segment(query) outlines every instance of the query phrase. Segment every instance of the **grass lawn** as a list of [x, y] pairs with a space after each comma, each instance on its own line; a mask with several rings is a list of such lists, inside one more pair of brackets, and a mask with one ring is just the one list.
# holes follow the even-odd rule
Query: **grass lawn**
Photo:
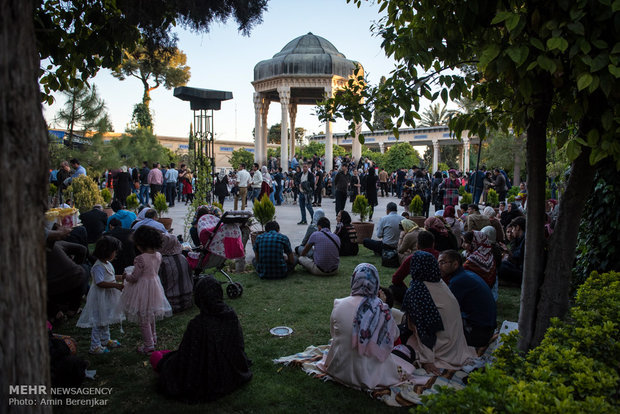
[[[273, 364], [272, 359], [302, 351], [309, 345], [326, 344], [330, 338], [329, 320], [334, 298], [346, 297], [350, 292], [350, 275], [357, 264], [367, 262], [375, 264], [379, 270], [382, 284], [388, 286], [394, 269], [380, 267], [380, 258], [361, 247], [359, 256], [342, 258], [339, 276], [317, 277], [298, 271], [284, 280], [261, 280], [253, 273], [233, 275], [233, 280], [241, 283], [244, 288], [243, 297], [235, 300], [225, 299], [237, 312], [243, 328], [247, 355], [252, 359], [254, 376], [251, 382], [236, 392], [213, 403], [197, 405], [185, 405], [163, 397], [155, 392], [156, 375], [152, 370], [147, 358], [136, 353], [135, 348], [142, 342], [137, 324], [124, 324], [125, 333], [121, 335], [118, 326], [111, 327], [112, 338], [121, 340], [123, 347], [103, 356], [87, 355], [91, 330], [75, 328], [75, 318], [54, 330], [58, 333], [72, 335], [78, 342], [79, 354], [91, 362], [90, 369], [97, 369], [96, 381], [85, 380], [84, 387], [113, 387], [106, 406], [98, 412], [122, 413], [143, 412], [153, 413], [198, 412], [219, 412], [223, 413], [250, 412], [288, 413], [295, 412], [393, 412], [406, 410], [391, 408], [361, 392], [350, 389], [333, 382], [323, 382], [308, 376], [300, 369]], [[195, 307], [158, 323], [158, 349], [176, 349], [189, 320], [199, 312]], [[501, 288], [498, 304], [498, 321], [518, 319], [519, 288]], [[290, 337], [281, 338], [272, 336], [268, 329], [281, 325], [289, 326], [295, 331]], [[59, 413], [85, 412], [85, 408], [60, 406], [53, 410]], [[222, 282], [226, 278], [220, 274], [215, 277]]]

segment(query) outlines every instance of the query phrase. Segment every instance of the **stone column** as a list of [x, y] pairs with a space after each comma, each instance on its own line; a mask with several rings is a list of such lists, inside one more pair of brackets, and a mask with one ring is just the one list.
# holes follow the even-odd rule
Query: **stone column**
[[438, 170], [440, 145], [438, 140], [433, 140], [433, 168], [432, 173], [436, 172]]
[[[290, 126], [290, 143], [289, 160], [295, 155], [296, 139], [295, 129], [296, 125], [296, 120], [297, 104], [292, 102], [289, 106]], [[282, 167], [285, 172], [289, 169]]]
[[362, 147], [361, 143], [359, 141], [359, 137], [361, 133], [362, 125], [361, 123], [356, 123], [355, 128], [355, 135], [352, 140], [352, 155], [355, 159], [357, 163], [361, 159]]
[[[326, 122], [325, 137], [325, 171], [331, 171], [333, 167], [333, 146], [332, 123], [329, 121]], [[326, 98], [332, 98], [332, 89], [330, 85], [329, 87], [325, 87]]]
[[462, 172], [464, 173], [468, 171], [469, 170], [470, 158], [470, 141], [468, 137], [463, 137], [463, 159]]
[[278, 91], [281, 107], [281, 151], [280, 164], [282, 168], [288, 170], [288, 164], [289, 160], [288, 151], [288, 141], [289, 137], [288, 128], [288, 120], [289, 116], [288, 109], [290, 102], [290, 87], [279, 87]]
[[259, 165], [261, 166], [266, 165], [267, 155], [267, 144], [268, 130], [267, 119], [270, 102], [266, 97], [263, 101], [262, 113], [261, 128], [261, 149], [260, 160]]
[[260, 93], [255, 92], [253, 97], [255, 110], [255, 118], [254, 141], [255, 139], [254, 148], [254, 159], [257, 163], [261, 164], [260, 155], [262, 153], [261, 146], [262, 142], [261, 138], [262, 130], [262, 120], [263, 104], [263, 100]]
[[382, 142], [380, 142], [379, 145], [380, 153], [385, 153], [385, 144]]

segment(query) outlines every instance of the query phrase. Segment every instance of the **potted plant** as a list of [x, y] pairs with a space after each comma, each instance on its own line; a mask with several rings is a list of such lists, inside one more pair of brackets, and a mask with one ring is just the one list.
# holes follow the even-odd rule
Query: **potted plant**
[[462, 197], [461, 200], [461, 204], [469, 204], [473, 203], [473, 196], [471, 193], [465, 192]]
[[356, 231], [357, 235], [357, 241], [361, 244], [365, 238], [371, 238], [374, 230], [374, 223], [365, 222], [366, 218], [369, 214], [372, 208], [369, 204], [367, 198], [363, 195], [357, 195], [353, 203], [352, 208], [352, 212], [360, 216], [360, 222], [351, 222]]
[[420, 196], [416, 195], [412, 200], [407, 209], [414, 215], [409, 219], [414, 222], [419, 226], [423, 228], [425, 219], [427, 218], [422, 215], [423, 207], [423, 202]]
[[261, 231], [251, 231], [251, 239], [253, 245], [257, 237], [264, 232], [264, 226], [269, 222], [273, 220], [275, 216], [275, 207], [266, 194], [264, 194], [262, 198], [254, 203], [253, 208], [253, 213], [256, 220], [261, 226]]
[[72, 180], [71, 185], [67, 188], [67, 192], [71, 193], [74, 203], [74, 207], [78, 209], [81, 213], [91, 210], [95, 204], [103, 204], [103, 199], [96, 183], [90, 178], [84, 175], [80, 175]]
[[499, 198], [498, 193], [492, 188], [488, 190], [487, 197], [487, 205], [492, 207], [496, 209], [498, 209], [499, 205]]
[[112, 200], [112, 195], [109, 189], [105, 188], [100, 191], [102, 197], [104, 201], [104, 211], [108, 216], [109, 217], [114, 214], [114, 210], [110, 208], [110, 204]]
[[172, 223], [172, 218], [166, 218], [162, 217], [164, 213], [168, 211], [168, 206], [165, 195], [162, 193], [158, 193], [155, 197], [153, 207], [157, 212], [158, 216], [158, 221], [162, 223], [167, 230], [171, 229]]
[[126, 209], [134, 211], [137, 215], [137, 211], [136, 211], [140, 204], [137, 196], [134, 192], [127, 197], [126, 202]]

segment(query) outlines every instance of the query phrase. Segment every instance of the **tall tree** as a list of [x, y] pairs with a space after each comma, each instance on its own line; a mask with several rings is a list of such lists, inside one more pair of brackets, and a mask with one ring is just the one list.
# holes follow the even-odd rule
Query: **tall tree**
[[449, 113], [446, 108], [446, 105], [442, 105], [438, 103], [434, 104], [431, 104], [429, 108], [424, 111], [422, 115], [422, 119], [420, 123], [421, 126], [428, 126], [426, 127], [435, 126], [446, 125], [449, 120]]
[[[391, 128], [391, 118], [390, 114], [383, 110], [379, 107], [375, 107], [373, 114], [373, 120], [372, 124], [373, 130], [385, 130]], [[381, 76], [379, 83], [380, 86], [386, 83], [386, 76]]]
[[[594, 173], [599, 162], [608, 156], [613, 158], [616, 168], [620, 169], [620, 145], [617, 140], [617, 130], [620, 126], [620, 96], [614, 92], [620, 85], [620, 47], [617, 42], [620, 37], [620, 25], [616, 24], [619, 9], [616, 3], [587, 0], [568, 2], [557, 0], [540, 3], [532, 1], [516, 2], [504, 0], [494, 3], [478, 0], [463, 7], [448, 0], [406, 3], [396, 0], [378, 0], [377, 5], [388, 14], [378, 25], [386, 54], [397, 59], [397, 66], [383, 87], [370, 88], [358, 74], [358, 82], [325, 103], [318, 114], [324, 119], [343, 117], [348, 120], [352, 132], [361, 118], [369, 122], [368, 109], [379, 103], [387, 106], [392, 113], [402, 111], [399, 121], [415, 126], [422, 96], [432, 100], [441, 97], [443, 103], [463, 97], [484, 103], [485, 107], [454, 117], [449, 124], [457, 137], [466, 130], [484, 140], [490, 129], [513, 129], [518, 136], [525, 132], [528, 182], [528, 202], [525, 259], [519, 321], [521, 350], [529, 349], [540, 341], [552, 317], [566, 315], [579, 219], [592, 188]], [[547, 262], [541, 252], [545, 250], [544, 227], [546, 168], [546, 139], [549, 132], [555, 133], [558, 147], [565, 147], [573, 168], [559, 210], [557, 226], [549, 245]], [[359, 5], [362, 0], [348, 0]], [[417, 68], [426, 71], [419, 75]], [[346, 102], [346, 111], [340, 106]]]
[[44, 217], [48, 190], [47, 134], [40, 101], [51, 101], [51, 91], [65, 90], [83, 83], [102, 67], [114, 67], [118, 62], [122, 48], [132, 44], [142, 29], [156, 28], [166, 33], [176, 21], [204, 32], [213, 20], [223, 20], [232, 15], [246, 33], [252, 25], [260, 21], [267, 0], [194, 2], [159, 0], [144, 2], [122, 1], [61, 1], [0, 0], [0, 120], [0, 161], [8, 171], [28, 171], [17, 179], [6, 180], [0, 193], [0, 237], [4, 242], [0, 247], [3, 270], [0, 274], [0, 336], [3, 342], [0, 357], [0, 403], [6, 412], [34, 413], [51, 412], [51, 407], [9, 405], [9, 385], [50, 384], [49, 353], [45, 324], [46, 284]]
[[162, 85], [167, 89], [185, 85], [190, 80], [190, 68], [186, 64], [187, 56], [174, 45], [176, 37], [172, 43], [174, 44], [162, 46], [156, 49], [152, 50], [144, 46], [143, 42], [139, 43], [132, 51], [124, 50], [121, 63], [112, 71], [112, 75], [120, 80], [124, 80], [128, 77], [132, 77], [141, 81], [144, 90], [142, 102], [148, 109], [150, 102], [150, 92]]
[[273, 143], [280, 144], [281, 140], [281, 125], [280, 123], [276, 123], [270, 127], [268, 133], [267, 140], [269, 143]]
[[295, 136], [296, 146], [300, 147], [303, 145], [303, 141], [307, 132], [305, 128], [301, 127], [296, 127], [295, 130]]
[[107, 132], [113, 130], [109, 117], [106, 111], [105, 102], [98, 96], [95, 85], [90, 88], [83, 86], [77, 86], [63, 92], [67, 99], [65, 105], [56, 115], [55, 121], [65, 125], [69, 136], [69, 143], [72, 143], [74, 132], [78, 131], [83, 134], [90, 131]]

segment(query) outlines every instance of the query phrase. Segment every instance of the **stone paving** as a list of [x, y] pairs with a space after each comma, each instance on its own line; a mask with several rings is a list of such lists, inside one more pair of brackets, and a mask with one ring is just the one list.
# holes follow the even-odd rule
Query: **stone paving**
[[[279, 223], [281, 232], [289, 237], [293, 248], [301, 243], [306, 231], [307, 225], [296, 225], [301, 219], [301, 213], [299, 205], [288, 204], [284, 204], [280, 206], [276, 206], [276, 211], [275, 220]], [[163, 216], [173, 218], [173, 222], [172, 226], [176, 235], [184, 233], [184, 222], [188, 209], [182, 202], [176, 204]], [[376, 224], [385, 214], [387, 205], [391, 200], [398, 205], [399, 199], [391, 196], [387, 197], [383, 197], [379, 196], [373, 219]], [[332, 232], [335, 228], [336, 222], [335, 202], [332, 198], [323, 198], [322, 207], [325, 212], [326, 216], [330, 221]], [[246, 263], [250, 263], [254, 256], [250, 241], [246, 246]], [[359, 216], [351, 213], [352, 205], [348, 200], [344, 209], [351, 214], [353, 221], [359, 221]], [[233, 197], [228, 197], [224, 204], [224, 209], [232, 209], [234, 205]], [[249, 202], [245, 210], [251, 211], [253, 203]], [[405, 211], [404, 207], [398, 206], [398, 215]], [[307, 221], [311, 222], [311, 217], [306, 209], [307, 217]], [[430, 214], [435, 213], [432, 205]], [[319, 207], [312, 207], [315, 209]]]

